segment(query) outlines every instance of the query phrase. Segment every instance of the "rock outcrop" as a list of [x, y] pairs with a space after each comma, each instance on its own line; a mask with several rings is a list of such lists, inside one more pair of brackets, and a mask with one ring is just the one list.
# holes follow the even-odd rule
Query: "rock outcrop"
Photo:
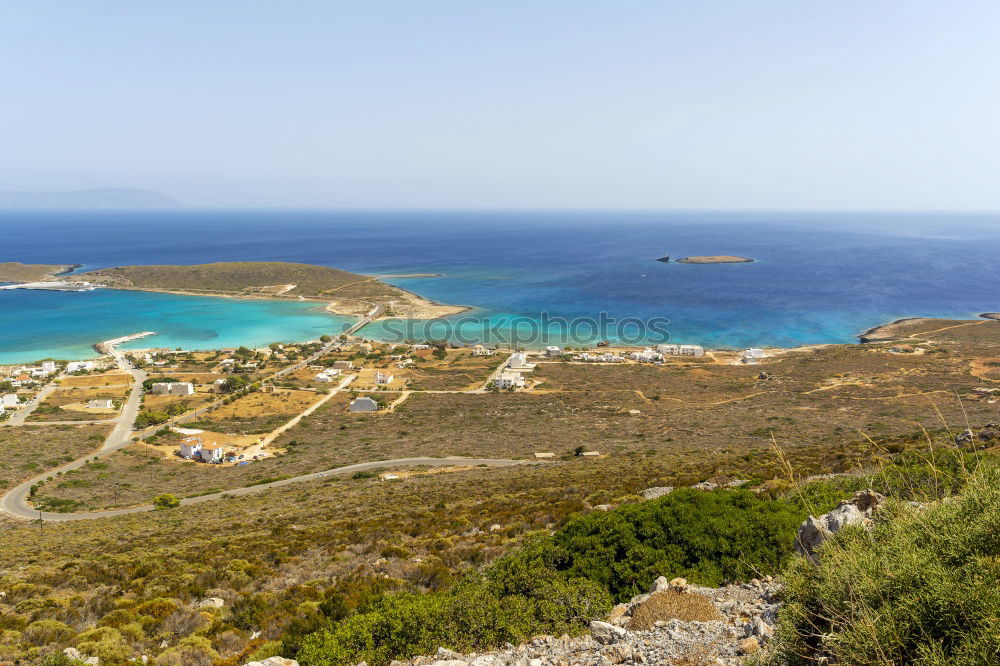
[[977, 432], [970, 429], [965, 430], [954, 437], [956, 445], [969, 447], [984, 448], [991, 445], [1000, 439], [1000, 425], [990, 423], [981, 428]]
[[796, 551], [813, 559], [817, 548], [841, 529], [850, 525], [870, 526], [872, 522], [871, 518], [885, 498], [873, 490], [857, 491], [851, 499], [842, 501], [835, 509], [818, 517], [809, 516], [799, 528], [796, 540]]
[[665, 496], [673, 491], [673, 487], [669, 486], [663, 486], [659, 487], [650, 487], [642, 491], [641, 496], [647, 500], [653, 500]]
[[[616, 664], [662, 664], [684, 659], [695, 659], [724, 666], [739, 664], [749, 655], [765, 649], [773, 634], [779, 604], [776, 598], [778, 586], [771, 578], [717, 588], [707, 588], [690, 585], [682, 577], [669, 580], [661, 576], [651, 586], [649, 591], [615, 607], [606, 621], [593, 621], [589, 627], [589, 634], [581, 637], [540, 636], [518, 646], [508, 645], [505, 649], [481, 654], [460, 655], [442, 648], [435, 655], [393, 662], [392, 666], [549, 666], [572, 664], [578, 666], [610, 666]], [[657, 620], [650, 629], [634, 630], [629, 627], [633, 614], [654, 595], [703, 595], [718, 612], [719, 619], [708, 621]]]
[[253, 661], [245, 664], [242, 666], [299, 666], [298, 662], [294, 660], [278, 656], [273, 656], [260, 661]]

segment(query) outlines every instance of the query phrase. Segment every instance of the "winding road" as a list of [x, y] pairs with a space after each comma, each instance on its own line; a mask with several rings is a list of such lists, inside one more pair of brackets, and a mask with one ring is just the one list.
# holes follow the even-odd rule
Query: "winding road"
[[[321, 479], [329, 476], [350, 474], [377, 469], [411, 466], [510, 466], [539, 463], [533, 460], [487, 459], [453, 457], [445, 458], [407, 458], [365, 462], [313, 473], [263, 484], [233, 489], [180, 500], [180, 504], [184, 506], [231, 497], [244, 496], [292, 484]], [[60, 522], [98, 519], [151, 511], [156, 508], [151, 505], [146, 505], [116, 510], [74, 513], [62, 513], [42, 512], [32, 509], [23, 502], [18, 503], [11, 498], [17, 488], [2, 499], [2, 510], [15, 518]], [[26, 489], [20, 496], [23, 500], [27, 493]]]
[[[111, 343], [105, 343], [106, 350], [112, 355], [117, 367], [130, 373], [134, 380], [130, 393], [118, 418], [107, 421], [116, 425], [99, 450], [59, 467], [51, 469], [14, 487], [0, 499], [0, 511], [16, 519], [60, 522], [98, 519], [152, 511], [156, 507], [147, 505], [114, 510], [73, 513], [44, 512], [33, 508], [27, 502], [32, 486], [59, 473], [77, 469], [94, 459], [108, 455], [132, 443], [132, 425], [141, 407], [142, 383], [147, 377], [147, 373], [131, 366], [122, 353]], [[509, 466], [539, 463], [533, 460], [449, 457], [440, 458], [416, 457], [364, 462], [256, 485], [233, 489], [179, 500], [183, 506], [231, 497], [248, 495], [292, 484], [316, 480], [333, 475], [343, 475], [383, 468], [411, 466]], [[331, 342], [307, 360], [278, 372], [272, 378], [304, 366], [327, 351], [335, 343]], [[371, 312], [347, 332], [348, 336], [378, 316], [382, 306], [375, 306]], [[325, 398], [295, 418], [295, 422], [325, 403]], [[354, 378], [351, 374], [328, 397], [347, 387]]]
[[58, 473], [73, 470], [83, 466], [91, 459], [107, 455], [124, 447], [131, 443], [132, 425], [141, 407], [142, 393], [142, 384], [148, 376], [145, 372], [131, 366], [120, 351], [112, 343], [105, 343], [106, 348], [113, 358], [118, 368], [129, 372], [134, 381], [120, 414], [116, 419], [104, 422], [116, 424], [99, 450], [59, 467], [47, 471], [20, 484], [9, 491], [0, 500], [0, 510], [16, 518], [42, 518], [51, 520], [61, 514], [46, 514], [31, 508], [27, 500], [33, 485]]

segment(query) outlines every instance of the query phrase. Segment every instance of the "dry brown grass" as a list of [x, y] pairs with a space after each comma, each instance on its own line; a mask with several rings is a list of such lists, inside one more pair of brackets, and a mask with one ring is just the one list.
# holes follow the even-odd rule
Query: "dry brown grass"
[[314, 392], [282, 389], [278, 389], [275, 393], [268, 393], [258, 392], [252, 393], [233, 402], [228, 405], [223, 405], [211, 413], [212, 420], [216, 420], [273, 415], [293, 415], [302, 411], [307, 407], [319, 400], [322, 396]]
[[199, 392], [188, 396], [177, 396], [145, 394], [143, 401], [143, 409], [152, 411], [159, 410], [165, 410], [168, 406], [178, 403], [184, 403], [190, 409], [194, 409], [200, 407], [221, 397], [220, 395], [206, 392]]
[[132, 381], [131, 374], [119, 371], [93, 375], [69, 376], [65, 377], [59, 382], [60, 386], [68, 388], [83, 387], [81, 388], [92, 387], [130, 385]]
[[723, 619], [721, 614], [708, 597], [697, 593], [683, 592], [675, 590], [666, 590], [652, 594], [648, 600], [640, 605], [633, 613], [629, 628], [635, 630], [648, 630], [658, 621], [680, 620], [685, 622], [698, 621], [703, 622]]

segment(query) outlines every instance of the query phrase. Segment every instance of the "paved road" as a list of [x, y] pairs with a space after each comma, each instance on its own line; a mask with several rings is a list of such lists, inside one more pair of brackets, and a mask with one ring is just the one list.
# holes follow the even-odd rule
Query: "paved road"
[[380, 316], [384, 308], [381, 304], [376, 304], [370, 312], [353, 325], [346, 331], [345, 330], [344, 335], [351, 336], [359, 330], [375, 319]]
[[[528, 464], [540, 464], [539, 461], [478, 458], [448, 457], [444, 458], [407, 458], [359, 463], [264, 484], [240, 488], [180, 500], [182, 505], [192, 505], [228, 497], [244, 496], [292, 484], [321, 479], [329, 476], [350, 474], [382, 468], [410, 466], [450, 466], [454, 465], [471, 466], [510, 466]], [[58, 513], [40, 512], [18, 504], [7, 502], [13, 493], [9, 493], [3, 499], [2, 509], [17, 518], [46, 520], [59, 522], [97, 519], [150, 511], [155, 508], [150, 505], [114, 510], [80, 513]]]
[[132, 431], [131, 427], [141, 406], [142, 383], [147, 377], [145, 372], [133, 367], [128, 363], [123, 354], [112, 345], [107, 346], [118, 368], [125, 370], [131, 374], [134, 380], [128, 397], [118, 417], [104, 423], [115, 423], [115, 427], [105, 440], [98, 452], [83, 457], [28, 480], [13, 488], [0, 499], [0, 510], [19, 518], [37, 518], [40, 514], [26, 503], [32, 485], [59, 472], [64, 472], [82, 467], [86, 461], [95, 457], [107, 455], [130, 444]]
[[26, 420], [37, 408], [58, 386], [55, 381], [64, 376], [60, 373], [51, 379], [49, 384], [42, 388], [34, 398], [23, 406], [1, 425], [8, 426], [19, 426], [24, 425]]

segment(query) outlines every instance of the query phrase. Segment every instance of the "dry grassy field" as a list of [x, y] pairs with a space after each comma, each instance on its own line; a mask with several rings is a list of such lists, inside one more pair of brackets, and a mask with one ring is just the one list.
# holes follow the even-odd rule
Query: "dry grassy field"
[[94, 425], [52, 425], [15, 428], [0, 428], [0, 488], [8, 488], [29, 477], [77, 458], [101, 446], [109, 431], [109, 427]]
[[[540, 383], [538, 392], [489, 394], [413, 393], [391, 413], [351, 414], [344, 409], [350, 395], [339, 395], [274, 442], [288, 453], [232, 471], [197, 466], [179, 471], [142, 458], [142, 451], [109, 457], [117, 478], [130, 479], [131, 486], [119, 499], [140, 504], [159, 492], [194, 493], [241, 486], [259, 479], [297, 475], [361, 461], [413, 456], [475, 456], [529, 458], [536, 452], [552, 452], [590, 483], [601, 475], [630, 476], [639, 485], [665, 479], [679, 483], [696, 482], [716, 473], [766, 479], [779, 472], [771, 435], [804, 474], [848, 468], [871, 453], [871, 440], [891, 449], [920, 436], [921, 430], [959, 432], [968, 422], [982, 424], [999, 420], [998, 405], [973, 390], [986, 384], [970, 372], [970, 359], [1000, 355], [1000, 321], [977, 329], [978, 337], [961, 327], [962, 339], [935, 338], [925, 354], [889, 354], [889, 345], [832, 346], [780, 355], [756, 366], [674, 362], [661, 366], [542, 363], [531, 373]], [[286, 406], [280, 397], [254, 393], [210, 415], [213, 430], [241, 432], [283, 422], [310, 401], [303, 398]], [[87, 506], [105, 506], [111, 495], [94, 484]], [[594, 460], [579, 460], [572, 455], [579, 445], [607, 456]], [[263, 413], [285, 413], [281, 420]], [[394, 400], [394, 394], [380, 394], [381, 399]]]
[[120, 404], [128, 394], [130, 388], [126, 385], [111, 385], [113, 386], [60, 388], [51, 393], [27, 419], [32, 422], [59, 421], [77, 421], [102, 420], [114, 418], [117, 413], [117, 408], [115, 411], [83, 409], [90, 400], [101, 399], [110, 399]]
[[507, 358], [507, 354], [497, 354], [493, 356], [474, 357], [468, 350], [448, 350], [446, 359], [440, 360], [431, 357], [424, 359], [407, 369], [409, 381], [408, 388], [416, 390], [470, 390], [481, 387], [490, 374]]
[[197, 423], [214, 430], [239, 434], [261, 434], [269, 432], [274, 429], [319, 400], [323, 396], [312, 391], [285, 389], [278, 389], [273, 393], [255, 392], [238, 399], [227, 405], [223, 405], [207, 414]]
[[67, 388], [76, 387], [96, 387], [109, 386], [130, 385], [132, 381], [131, 375], [126, 372], [120, 371], [114, 371], [106, 373], [63, 377], [59, 382], [59, 386]]

